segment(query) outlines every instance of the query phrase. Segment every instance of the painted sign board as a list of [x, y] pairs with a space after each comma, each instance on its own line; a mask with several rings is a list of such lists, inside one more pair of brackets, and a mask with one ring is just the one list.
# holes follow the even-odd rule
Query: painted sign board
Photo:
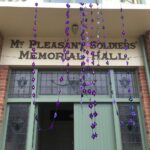
[[[31, 65], [33, 61], [33, 57], [37, 66], [55, 66], [66, 65], [67, 62], [62, 63], [62, 57], [68, 58], [67, 59], [70, 65], [75, 66], [80, 66], [82, 59], [81, 55], [84, 53], [80, 51], [81, 45], [79, 41], [80, 40], [74, 40], [70, 41], [70, 43], [69, 54], [64, 54], [63, 51], [65, 46], [65, 42], [61, 39], [43, 38], [39, 38], [36, 43], [36, 50], [34, 54], [32, 51], [33, 46], [34, 48], [34, 40], [31, 40], [31, 38], [9, 38], [4, 40], [4, 42], [0, 61], [0, 65], [10, 65], [12, 66], [16, 65], [18, 66], [22, 65], [31, 66]], [[122, 42], [121, 40], [117, 39], [110, 39], [106, 42], [102, 42], [98, 43], [94, 40], [90, 42], [88, 48], [90, 52], [89, 53], [86, 57], [89, 57], [90, 61], [94, 60], [95, 64], [96, 67], [97, 65], [104, 66], [108, 66], [106, 63], [107, 59], [109, 62], [109, 66], [122, 66], [126, 66], [126, 59], [123, 55], [127, 54], [127, 59], [129, 63], [129, 66], [143, 66], [143, 61], [141, 52], [139, 44], [137, 40], [135, 39], [131, 39], [127, 41], [129, 42]], [[92, 57], [91, 52], [94, 51], [94, 55]], [[93, 65], [90, 62], [89, 65]]]

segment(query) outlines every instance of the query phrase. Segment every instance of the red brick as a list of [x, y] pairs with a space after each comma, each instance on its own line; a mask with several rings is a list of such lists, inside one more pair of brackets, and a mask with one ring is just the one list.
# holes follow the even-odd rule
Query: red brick
[[9, 68], [8, 66], [0, 66], [0, 127], [2, 125], [4, 109], [4, 104], [5, 98], [7, 87], [8, 76]]
[[149, 147], [150, 149], [150, 96], [148, 92], [148, 87], [146, 79], [146, 75], [144, 67], [139, 67], [139, 74], [140, 88], [142, 95], [142, 100], [144, 113], [145, 123], [147, 130], [146, 128], [147, 132], [147, 135]]

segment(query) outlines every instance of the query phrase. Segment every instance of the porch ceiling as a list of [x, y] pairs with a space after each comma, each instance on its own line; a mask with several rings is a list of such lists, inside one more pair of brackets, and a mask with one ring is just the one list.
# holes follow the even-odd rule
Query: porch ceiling
[[[32, 37], [33, 31], [32, 32], [33, 22], [34, 8], [25, 8], [5, 7], [1, 7], [0, 10], [0, 31], [4, 36], [5, 37]], [[65, 10], [66, 9], [60, 8], [55, 9], [53, 8], [39, 8], [38, 13], [38, 37], [63, 37], [64, 35]], [[127, 36], [131, 38], [136, 38], [143, 34], [148, 30], [150, 30], [150, 9], [127, 9], [124, 11], [125, 17], [125, 22], [126, 26]], [[114, 37], [120, 37], [121, 27], [120, 14], [120, 10], [118, 9], [105, 9], [103, 12], [104, 14], [106, 30], [106, 35], [111, 38]], [[71, 9], [71, 21], [72, 25], [74, 23], [79, 24], [79, 9]], [[77, 38], [79, 37], [79, 31], [77, 35], [72, 35], [72, 37]]]

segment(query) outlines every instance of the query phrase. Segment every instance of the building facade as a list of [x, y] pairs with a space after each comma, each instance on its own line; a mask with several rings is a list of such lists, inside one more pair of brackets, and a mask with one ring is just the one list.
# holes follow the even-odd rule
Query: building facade
[[[93, 98], [97, 101], [96, 109], [98, 116], [96, 120], [98, 125], [96, 129], [98, 134], [98, 138], [94, 140], [91, 139], [91, 131], [89, 113], [92, 111], [88, 108], [89, 98], [86, 94], [82, 96], [82, 102], [81, 104], [80, 81], [81, 62], [80, 41], [80, 5], [78, 0], [72, 0], [70, 3], [71, 6], [70, 11], [70, 37], [69, 72], [69, 79], [66, 72], [66, 63], [62, 63], [61, 58], [63, 54], [65, 33], [64, 35], [65, 23], [66, 1], [62, 0], [38, 0], [38, 6], [37, 29], [37, 36], [35, 60], [36, 67], [35, 76], [35, 85], [34, 90], [36, 94], [36, 100], [33, 104], [32, 93], [32, 65], [33, 61], [32, 56], [33, 40], [34, 6], [35, 1], [27, 0], [10, 1], [0, 0], [0, 150], [98, 150], [146, 150], [150, 149], [150, 18], [150, 0], [144, 0], [108, 0], [104, 1], [97, 6], [94, 1], [86, 1], [86, 10], [89, 15], [87, 20], [91, 20], [89, 3], [93, 3], [93, 16], [96, 21], [96, 15], [98, 10], [102, 10], [105, 21], [101, 27], [105, 26], [105, 32], [100, 28], [102, 35], [105, 34], [105, 38], [100, 34], [101, 38], [100, 43], [97, 43], [96, 32], [94, 29], [94, 37], [90, 40], [94, 44], [89, 47], [89, 51], [95, 50], [93, 58], [95, 62], [94, 68], [96, 72], [94, 78], [96, 81], [95, 87], [97, 95]], [[123, 9], [123, 14], [127, 40], [125, 43], [121, 36], [122, 28], [121, 26], [120, 11], [121, 6]], [[55, 111], [55, 103], [59, 98], [61, 105], [58, 111], [58, 116], [54, 124], [53, 130], [50, 125], [53, 120], [53, 115]], [[129, 120], [131, 116], [130, 111], [133, 106], [134, 112], [134, 125], [130, 127]], [[89, 82], [93, 80], [89, 71], [86, 75]], [[62, 74], [64, 78], [63, 84], [58, 82]], [[126, 63], [125, 54], [128, 54], [128, 66]], [[94, 26], [95, 30], [97, 26], [95, 20]], [[127, 51], [124, 50], [124, 46], [128, 47]], [[73, 31], [74, 25], [78, 29]], [[57, 92], [61, 90], [61, 95]]]

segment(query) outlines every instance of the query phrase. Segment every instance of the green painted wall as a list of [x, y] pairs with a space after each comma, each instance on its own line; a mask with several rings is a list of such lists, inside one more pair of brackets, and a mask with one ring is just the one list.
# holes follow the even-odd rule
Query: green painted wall
[[[80, 104], [75, 104], [74, 107], [74, 135], [75, 149], [73, 150], [99, 150], [97, 149], [104, 150], [116, 150], [115, 132], [114, 128], [113, 117], [113, 109], [112, 104], [108, 103], [109, 104], [98, 104], [96, 108], [99, 115], [98, 114], [97, 120], [96, 120], [98, 124], [97, 128], [98, 138], [95, 140], [91, 140], [91, 136], [90, 138], [91, 132], [91, 128], [89, 127], [91, 122], [91, 121], [88, 115], [90, 112], [86, 103], [82, 106], [82, 108]], [[108, 142], [109, 140], [109, 144]]]

